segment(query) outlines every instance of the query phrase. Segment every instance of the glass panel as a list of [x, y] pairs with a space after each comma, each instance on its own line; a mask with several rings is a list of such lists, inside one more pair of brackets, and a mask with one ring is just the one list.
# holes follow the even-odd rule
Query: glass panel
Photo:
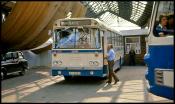
[[116, 38], [117, 46], [119, 46], [119, 40], [118, 42], [119, 38], [118, 40], [119, 37], [118, 34]]
[[115, 39], [113, 31], [112, 34], [112, 41], [113, 47], [115, 43]]
[[14, 58], [18, 58], [18, 54], [15, 52], [14, 51], [13, 56]]
[[7, 58], [5, 59], [11, 59], [12, 57], [12, 53], [10, 52], [11, 53], [7, 53], [5, 57]]
[[115, 46], [117, 46], [117, 34], [115, 34]]
[[126, 38], [126, 42], [129, 43], [134, 43], [139, 42], [139, 38]]
[[[130, 20], [131, 19], [135, 21], [137, 21], [143, 13], [145, 9], [145, 7], [147, 3], [147, 1], [137, 2], [139, 1], [132, 1], [132, 7], [133, 5], [132, 12]], [[136, 15], [137, 15], [137, 16], [136, 17]]]
[[69, 29], [64, 30], [66, 29], [61, 29], [55, 30], [55, 39], [54, 44], [55, 42], [55, 47], [56, 49], [61, 48], [72, 48], [70, 49], [75, 48], [79, 49], [96, 48], [100, 48], [100, 33], [98, 29], [82, 28], [67, 28]]
[[5, 61], [5, 57], [2, 53], [1, 55], [1, 60], [4, 61]]
[[[126, 38], [126, 42], [125, 51], [127, 55], [131, 49], [132, 48], [135, 50], [136, 54], [141, 54], [140, 42], [140, 38], [138, 37], [126, 37], [125, 40]], [[120, 38], [122, 39], [122, 37]], [[121, 40], [121, 41], [122, 41], [123, 40]]]
[[122, 44], [122, 37], [120, 35], [120, 47]]
[[19, 58], [23, 58], [23, 56], [20, 52], [19, 54], [18, 52]]
[[107, 34], [107, 36], [108, 44], [112, 44], [111, 33], [110, 31], [108, 36]]

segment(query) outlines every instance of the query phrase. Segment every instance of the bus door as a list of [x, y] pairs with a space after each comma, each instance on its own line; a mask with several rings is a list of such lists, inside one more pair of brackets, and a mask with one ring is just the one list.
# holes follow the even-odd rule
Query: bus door
[[107, 44], [108, 46], [107, 40], [107, 36], [108, 32], [106, 31], [102, 31], [102, 35], [103, 33], [102, 37], [103, 35], [102, 39], [103, 53], [103, 61], [104, 67], [103, 66], [104, 70], [104, 73], [107, 74], [108, 72], [107, 73], [108, 69], [107, 71], [108, 66], [106, 65], [108, 65], [107, 58], [105, 58], [104, 57], [106, 57], [107, 53]]

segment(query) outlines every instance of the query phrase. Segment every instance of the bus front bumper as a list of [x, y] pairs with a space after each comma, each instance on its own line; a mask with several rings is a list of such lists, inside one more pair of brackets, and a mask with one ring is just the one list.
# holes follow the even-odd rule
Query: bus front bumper
[[92, 70], [87, 69], [79, 70], [74, 70], [76, 69], [72, 70], [70, 69], [68, 70], [64, 69], [66, 70], [56, 69], [52, 69], [51, 71], [51, 75], [54, 76], [60, 75], [67, 76], [93, 76], [104, 77], [108, 74], [103, 73], [103, 70], [101, 69], [96, 69], [94, 70], [90, 69]]

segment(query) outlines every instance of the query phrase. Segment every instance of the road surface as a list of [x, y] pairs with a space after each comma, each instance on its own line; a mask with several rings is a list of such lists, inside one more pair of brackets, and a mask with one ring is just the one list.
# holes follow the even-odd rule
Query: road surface
[[127, 66], [123, 66], [121, 70], [117, 72], [118, 77], [120, 78], [120, 82], [119, 82], [115, 85], [111, 85], [105, 84], [106, 80], [102, 80], [98, 78], [74, 78], [73, 80], [69, 81], [65, 81], [63, 77], [61, 76], [51, 77], [49, 74], [50, 69], [48, 68], [40, 68], [30, 69], [24, 76], [14, 75], [9, 76], [1, 82], [1, 100], [3, 103], [6, 102], [37, 102], [45, 103], [49, 102], [54, 103], [54, 102], [61, 103], [66, 103], [89, 102], [159, 102], [172, 102], [174, 101], [159, 97], [151, 94], [147, 92], [146, 88], [146, 84], [144, 75], [146, 68], [147, 67], [141, 66], [135, 66], [131, 67]]

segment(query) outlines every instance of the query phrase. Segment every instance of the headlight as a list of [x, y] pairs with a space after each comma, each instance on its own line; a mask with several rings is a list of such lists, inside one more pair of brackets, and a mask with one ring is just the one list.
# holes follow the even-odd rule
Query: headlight
[[92, 71], [90, 71], [90, 75], [93, 75], [95, 73]]
[[99, 64], [99, 62], [97, 61], [89, 61], [89, 65], [94, 66], [98, 66]]
[[61, 65], [62, 63], [62, 61], [58, 61], [58, 65]]
[[89, 61], [89, 65], [93, 65], [93, 61]]
[[53, 61], [53, 64], [56, 65], [61, 65], [62, 63], [62, 61]]
[[95, 66], [98, 66], [99, 64], [98, 60], [97, 62], [96, 60], [94, 63]]
[[53, 64], [56, 65], [57, 63], [57, 61], [53, 61]]

